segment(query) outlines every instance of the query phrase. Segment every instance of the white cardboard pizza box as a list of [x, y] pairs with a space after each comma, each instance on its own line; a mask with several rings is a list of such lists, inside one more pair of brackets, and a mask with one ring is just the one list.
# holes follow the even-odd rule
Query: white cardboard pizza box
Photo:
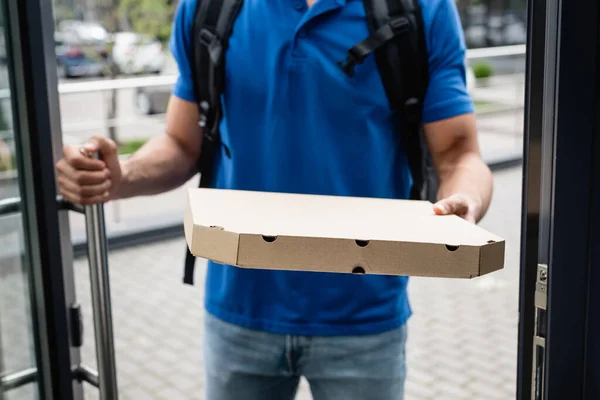
[[435, 216], [431, 202], [420, 201], [294, 194], [199, 188], [189, 189], [184, 221], [186, 240], [192, 255], [221, 263], [247, 268], [437, 277], [458, 278], [471, 278], [487, 274], [503, 268], [504, 263], [505, 243], [503, 239], [456, 216]]

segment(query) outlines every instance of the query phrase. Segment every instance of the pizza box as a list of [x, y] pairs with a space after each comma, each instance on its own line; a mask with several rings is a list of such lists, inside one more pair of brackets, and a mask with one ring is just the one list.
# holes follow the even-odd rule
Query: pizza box
[[404, 200], [315, 195], [216, 189], [194, 188], [188, 190], [184, 221], [185, 235], [188, 246], [193, 255], [220, 263], [245, 268], [369, 274], [457, 278], [472, 278], [502, 269], [504, 264], [505, 244], [503, 239], [454, 215], [446, 216], [435, 215], [431, 202]]

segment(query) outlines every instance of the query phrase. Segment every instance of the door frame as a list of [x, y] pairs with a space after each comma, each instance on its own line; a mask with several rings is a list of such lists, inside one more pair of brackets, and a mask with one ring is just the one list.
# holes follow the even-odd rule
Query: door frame
[[37, 379], [41, 399], [47, 400], [56, 399], [67, 400], [83, 398], [82, 384], [74, 379], [73, 367], [80, 364], [80, 349], [71, 345], [71, 334], [68, 310], [75, 301], [72, 248], [67, 210], [62, 210], [56, 195], [55, 161], [61, 153], [62, 135], [55, 63], [50, 60], [55, 60], [53, 6], [51, 0], [7, 0], [2, 2], [10, 79], [10, 85], [20, 190], [27, 265], [29, 278], [37, 363], [37, 373], [31, 379]]
[[[518, 376], [517, 399], [533, 399], [534, 335], [538, 335], [542, 357], [539, 363], [544, 376], [540, 381], [543, 394], [539, 399], [600, 399], [598, 378], [600, 357], [600, 296], [591, 289], [600, 288], [599, 253], [600, 161], [594, 154], [600, 154], [600, 109], [599, 36], [600, 8], [595, 0], [568, 1], [562, 0], [529, 0], [529, 15], [524, 162]], [[547, 267], [548, 275], [541, 288], [536, 289], [538, 263]], [[536, 308], [534, 297], [536, 290], [547, 300], [546, 306]], [[540, 323], [534, 324], [536, 314]]]

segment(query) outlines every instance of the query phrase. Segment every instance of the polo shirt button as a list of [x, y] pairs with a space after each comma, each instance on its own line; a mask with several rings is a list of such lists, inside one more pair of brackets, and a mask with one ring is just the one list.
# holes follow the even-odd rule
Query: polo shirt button
[[298, 11], [303, 11], [305, 7], [305, 3], [304, 0], [296, 0], [294, 4], [294, 8]]

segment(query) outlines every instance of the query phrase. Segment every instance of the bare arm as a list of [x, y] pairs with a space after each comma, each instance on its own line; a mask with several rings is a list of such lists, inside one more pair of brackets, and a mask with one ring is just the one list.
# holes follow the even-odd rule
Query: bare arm
[[[103, 203], [112, 199], [125, 198], [141, 195], [149, 195], [161, 193], [182, 185], [196, 173], [196, 162], [200, 153], [202, 138], [202, 131], [198, 124], [198, 111], [195, 104], [172, 96], [167, 112], [166, 134], [151, 140], [126, 161], [120, 163], [116, 144], [110, 139], [103, 137], [92, 137], [88, 143], [81, 147], [67, 145], [63, 147], [63, 158], [57, 162], [57, 180], [61, 194], [69, 201], [81, 205]], [[98, 151], [102, 154], [100, 160], [88, 158], [86, 153]]]
[[439, 176], [440, 182], [438, 193], [438, 202], [435, 207], [437, 214], [456, 214], [472, 222], [478, 222], [486, 213], [490, 203], [493, 189], [493, 181], [491, 171], [481, 158], [477, 134], [476, 121], [474, 114], [467, 114], [424, 125], [424, 131], [427, 142], [432, 155], [432, 159]]
[[152, 139], [143, 146], [129, 159], [121, 163], [122, 177], [114, 198], [125, 198], [142, 195], [152, 195], [168, 191], [180, 186], [197, 174], [196, 163], [200, 153], [202, 138], [202, 131], [198, 123], [198, 110], [196, 104], [172, 96], [168, 106], [166, 118], [166, 134]]

